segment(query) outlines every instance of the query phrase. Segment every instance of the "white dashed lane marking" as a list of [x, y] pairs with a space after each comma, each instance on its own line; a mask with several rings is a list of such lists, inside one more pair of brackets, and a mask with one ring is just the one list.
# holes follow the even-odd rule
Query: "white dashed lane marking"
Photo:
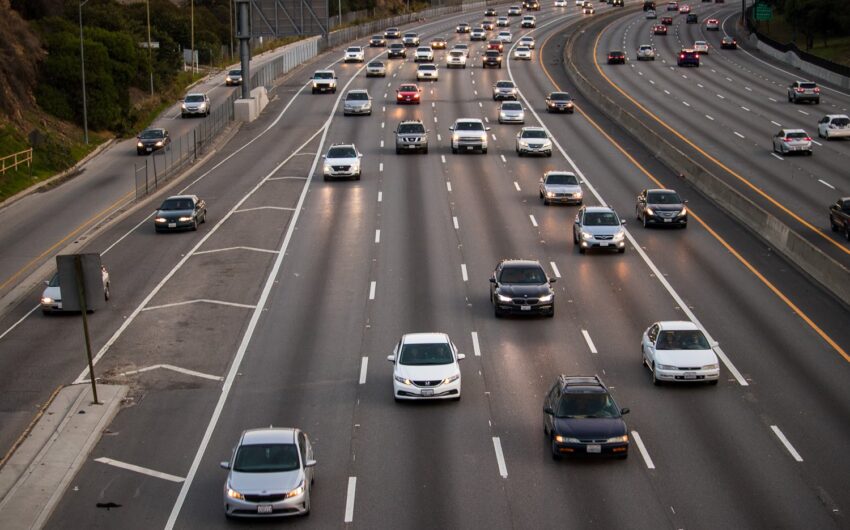
[[537, 223], [536, 219], [533, 214], [530, 214], [529, 217], [531, 222], [534, 227], [538, 227], [538, 223]]
[[591, 338], [588, 331], [586, 330], [582, 330], [582, 334], [591, 352], [591, 353], [596, 354], [598, 353], [594, 343]]
[[803, 459], [790, 442], [782, 432], [776, 425], [771, 425], [770, 428], [785, 447], [786, 449], [797, 462], [803, 462]]
[[827, 182], [821, 179], [818, 179], [819, 182], [824, 185], [834, 190], [835, 188], [834, 186]]

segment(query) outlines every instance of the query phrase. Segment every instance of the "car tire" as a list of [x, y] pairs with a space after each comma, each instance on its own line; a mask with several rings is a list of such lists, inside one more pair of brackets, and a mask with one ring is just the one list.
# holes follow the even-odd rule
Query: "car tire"
[[316, 89], [314, 88], [312, 88], [311, 91], [312, 94], [316, 94]]
[[546, 312], [546, 317], [549, 318], [553, 318], [555, 315], [555, 311], [554, 304], [552, 308], [547, 314]]
[[625, 252], [626, 248], [624, 247], [619, 249], [618, 248], [618, 253], [621, 254], [623, 254]]
[[109, 301], [111, 293], [110, 294], [110, 289], [111, 287], [109, 282], [107, 282], [107, 283], [104, 290], [104, 297], [105, 301]]
[[486, 155], [488, 151], [487, 147], [482, 149], [482, 154]]
[[552, 151], [548, 151], [546, 155], [547, 157], [551, 157], [552, 155]]
[[398, 155], [402, 153], [402, 150], [397, 147], [396, 148], [395, 153]]
[[199, 225], [197, 218], [193, 221], [192, 230], [193, 231], [197, 231], [198, 229], [198, 223]]
[[814, 104], [819, 105], [820, 101], [819, 98], [815, 100], [814, 103]]
[[323, 180], [327, 182], [328, 181], [330, 180], [328, 176], [327, 175], [323, 175]]
[[458, 153], [458, 149], [456, 147], [452, 147], [451, 150], [453, 154], [457, 154]]
[[586, 248], [579, 246], [579, 253], [583, 255], [586, 254]]
[[716, 386], [719, 382], [719, 379], [715, 379], [708, 382], [708, 384], [712, 386]]
[[503, 313], [498, 307], [494, 305], [494, 314], [495, 318], [502, 318], [503, 314]]
[[645, 229], [646, 228], [648, 227], [648, 224], [646, 216], [644, 215], [642, 219], [642, 225]]
[[660, 380], [656, 377], [656, 373], [655, 369], [654, 364], [650, 367], [651, 371], [651, 378], [653, 385], [658, 386], [662, 385], [661, 384], [661, 380]]
[[628, 452], [625, 453], [621, 455], [618, 455], [616, 458], [620, 460], [624, 460], [628, 458]]
[[830, 219], [830, 226], [832, 231], [834, 232], [838, 232], [840, 227], [836, 224], [832, 218], [831, 216]]
[[428, 147], [426, 146], [422, 151], [422, 153], [427, 155], [428, 153]]

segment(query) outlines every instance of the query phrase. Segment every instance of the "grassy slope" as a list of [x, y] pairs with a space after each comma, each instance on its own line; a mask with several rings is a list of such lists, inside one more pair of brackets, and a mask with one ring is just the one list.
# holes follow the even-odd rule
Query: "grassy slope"
[[[807, 52], [830, 61], [850, 67], [850, 36], [839, 38], [831, 38], [825, 46], [822, 39], [816, 38], [812, 49]], [[790, 27], [784, 19], [783, 15], [774, 13], [773, 19], [768, 23], [764, 22], [760, 22], [758, 28], [760, 32], [779, 42], [786, 43], [792, 42], [792, 32]], [[805, 50], [805, 37], [802, 35], [798, 35], [795, 43], [800, 50]]]

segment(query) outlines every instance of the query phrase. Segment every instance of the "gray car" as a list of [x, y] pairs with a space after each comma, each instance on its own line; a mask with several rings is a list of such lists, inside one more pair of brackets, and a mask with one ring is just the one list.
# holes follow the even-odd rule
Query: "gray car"
[[501, 103], [498, 120], [500, 124], [507, 123], [524, 123], [525, 114], [522, 105], [516, 101], [507, 101]]
[[225, 78], [226, 86], [233, 86], [242, 84], [242, 69], [232, 69], [234, 70], [229, 70]]
[[350, 90], [346, 95], [343, 106], [343, 115], [371, 115], [372, 111], [372, 99], [367, 90], [359, 89], [354, 90]]
[[820, 90], [816, 83], [805, 81], [796, 81], [787, 88], [788, 102], [797, 103], [803, 101], [810, 101], [818, 105], [820, 101]]
[[800, 152], [808, 155], [812, 155], [812, 139], [803, 129], [782, 129], [773, 136], [773, 151], [778, 153], [787, 155], [793, 152]]
[[539, 195], [542, 200], [544, 205], [548, 205], [552, 203], [573, 204], [577, 204], [581, 205], [583, 202], [583, 192], [579, 180], [574, 173], [565, 171], [547, 171], [540, 180], [539, 187]]
[[386, 67], [384, 63], [380, 61], [372, 61], [367, 64], [366, 69], [366, 77], [386, 77]]
[[535, 154], [541, 154], [551, 158], [553, 145], [551, 140], [545, 129], [541, 127], [523, 127], [516, 137], [516, 151], [519, 156]]
[[221, 467], [230, 470], [224, 485], [223, 498], [226, 517], [280, 517], [309, 514], [315, 462], [311, 444], [306, 434], [297, 428], [268, 428], [244, 430], [229, 461], [220, 462]]
[[579, 247], [579, 251], [582, 255], [589, 249], [598, 248], [609, 250], [615, 250], [622, 254], [625, 250], [625, 220], [621, 220], [612, 208], [601, 206], [583, 206], [576, 216], [573, 229], [573, 244]]
[[428, 153], [428, 132], [423, 123], [418, 120], [407, 120], [400, 123], [395, 131], [396, 137], [396, 154], [400, 154], [404, 152], [420, 152], [426, 154]]
[[518, 91], [516, 86], [512, 81], [504, 80], [499, 80], [493, 86], [493, 100], [503, 100], [507, 99], [512, 100], [517, 100], [518, 96]]

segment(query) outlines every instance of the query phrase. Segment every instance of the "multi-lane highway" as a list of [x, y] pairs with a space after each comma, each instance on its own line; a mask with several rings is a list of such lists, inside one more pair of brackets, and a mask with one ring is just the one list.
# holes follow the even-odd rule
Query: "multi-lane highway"
[[[197, 232], [155, 235], [145, 208], [112, 226], [90, 244], [111, 268], [113, 299], [92, 317], [99, 378], [131, 385], [131, 396], [73, 481], [47, 525], [53, 528], [210, 528], [227, 526], [221, 499], [225, 471], [220, 468], [244, 428], [296, 425], [310, 434], [317, 461], [311, 516], [287, 523], [311, 527], [415, 528], [761, 528], [846, 528], [850, 466], [842, 456], [850, 438], [848, 311], [675, 175], [580, 97], [575, 115], [547, 114], [543, 98], [554, 89], [573, 91], [562, 65], [563, 42], [582, 18], [576, 7], [554, 8], [546, 1], [533, 31], [513, 27], [514, 39], [529, 32], [537, 39], [534, 61], [513, 62], [506, 47], [503, 69], [481, 69], [484, 43], [472, 43], [468, 69], [441, 69], [439, 82], [424, 83], [421, 105], [397, 106], [394, 87], [416, 78], [413, 60], [387, 60], [387, 78], [366, 78], [362, 64], [340, 64], [341, 50], [325, 54], [297, 71], [273, 91], [269, 108], [179, 188], [206, 199], [210, 218]], [[0, 387], [4, 388], [2, 442], [6, 447], [55, 385], [86, 379], [77, 319], [33, 315], [0, 340]], [[628, 414], [632, 453], [626, 461], [552, 460], [542, 426], [543, 397], [560, 374], [599, 374]], [[462, 351], [463, 399], [459, 402], [397, 404], [392, 397], [392, 365], [385, 359], [404, 332], [446, 331]], [[718, 386], [653, 386], [640, 357], [640, 334], [655, 320], [695, 320], [720, 344], [721, 380]], [[629, 220], [625, 254], [578, 253], [570, 233], [577, 206], [543, 206], [537, 184], [545, 170], [573, 170], [583, 181], [586, 204], [608, 204]], [[488, 276], [501, 258], [538, 259], [556, 282], [556, 317], [495, 319], [488, 297]], [[519, 125], [500, 125], [491, 86], [502, 78], [518, 83], [528, 125], [544, 125], [556, 144], [552, 158], [518, 158], [513, 147]], [[637, 192], [662, 185], [677, 189], [689, 202], [692, 219], [688, 230], [647, 230], [632, 221]], [[361, 181], [323, 182], [320, 156], [336, 142], [354, 142], [364, 157]], [[449, 125], [461, 117], [484, 119], [491, 130], [488, 154], [451, 154]], [[429, 126], [431, 146], [427, 155], [395, 155], [393, 132], [398, 121], [415, 118]], [[413, 26], [425, 37], [446, 35], [450, 46], [469, 37], [453, 33], [454, 23], [484, 18], [477, 12]], [[303, 83], [313, 69], [334, 67], [341, 87], [336, 95], [311, 95]], [[349, 89], [367, 89], [374, 99], [371, 117], [343, 117], [340, 100]], [[703, 112], [669, 118], [679, 130], [697, 129]], [[712, 152], [732, 164], [746, 158], [719, 143]], [[2, 321], [4, 331], [30, 308], [23, 305]], [[799, 163], [836, 164], [825, 151]], [[758, 80], [742, 69], [735, 76], [755, 90]], [[644, 79], [627, 65], [619, 74], [637, 84]], [[627, 6], [622, 15], [623, 30], [637, 19]], [[736, 59], [755, 72], [758, 62], [742, 54]], [[384, 57], [384, 50], [371, 48], [366, 58]], [[446, 51], [436, 51], [436, 63], [444, 65]], [[121, 504], [108, 512], [96, 503]]]

